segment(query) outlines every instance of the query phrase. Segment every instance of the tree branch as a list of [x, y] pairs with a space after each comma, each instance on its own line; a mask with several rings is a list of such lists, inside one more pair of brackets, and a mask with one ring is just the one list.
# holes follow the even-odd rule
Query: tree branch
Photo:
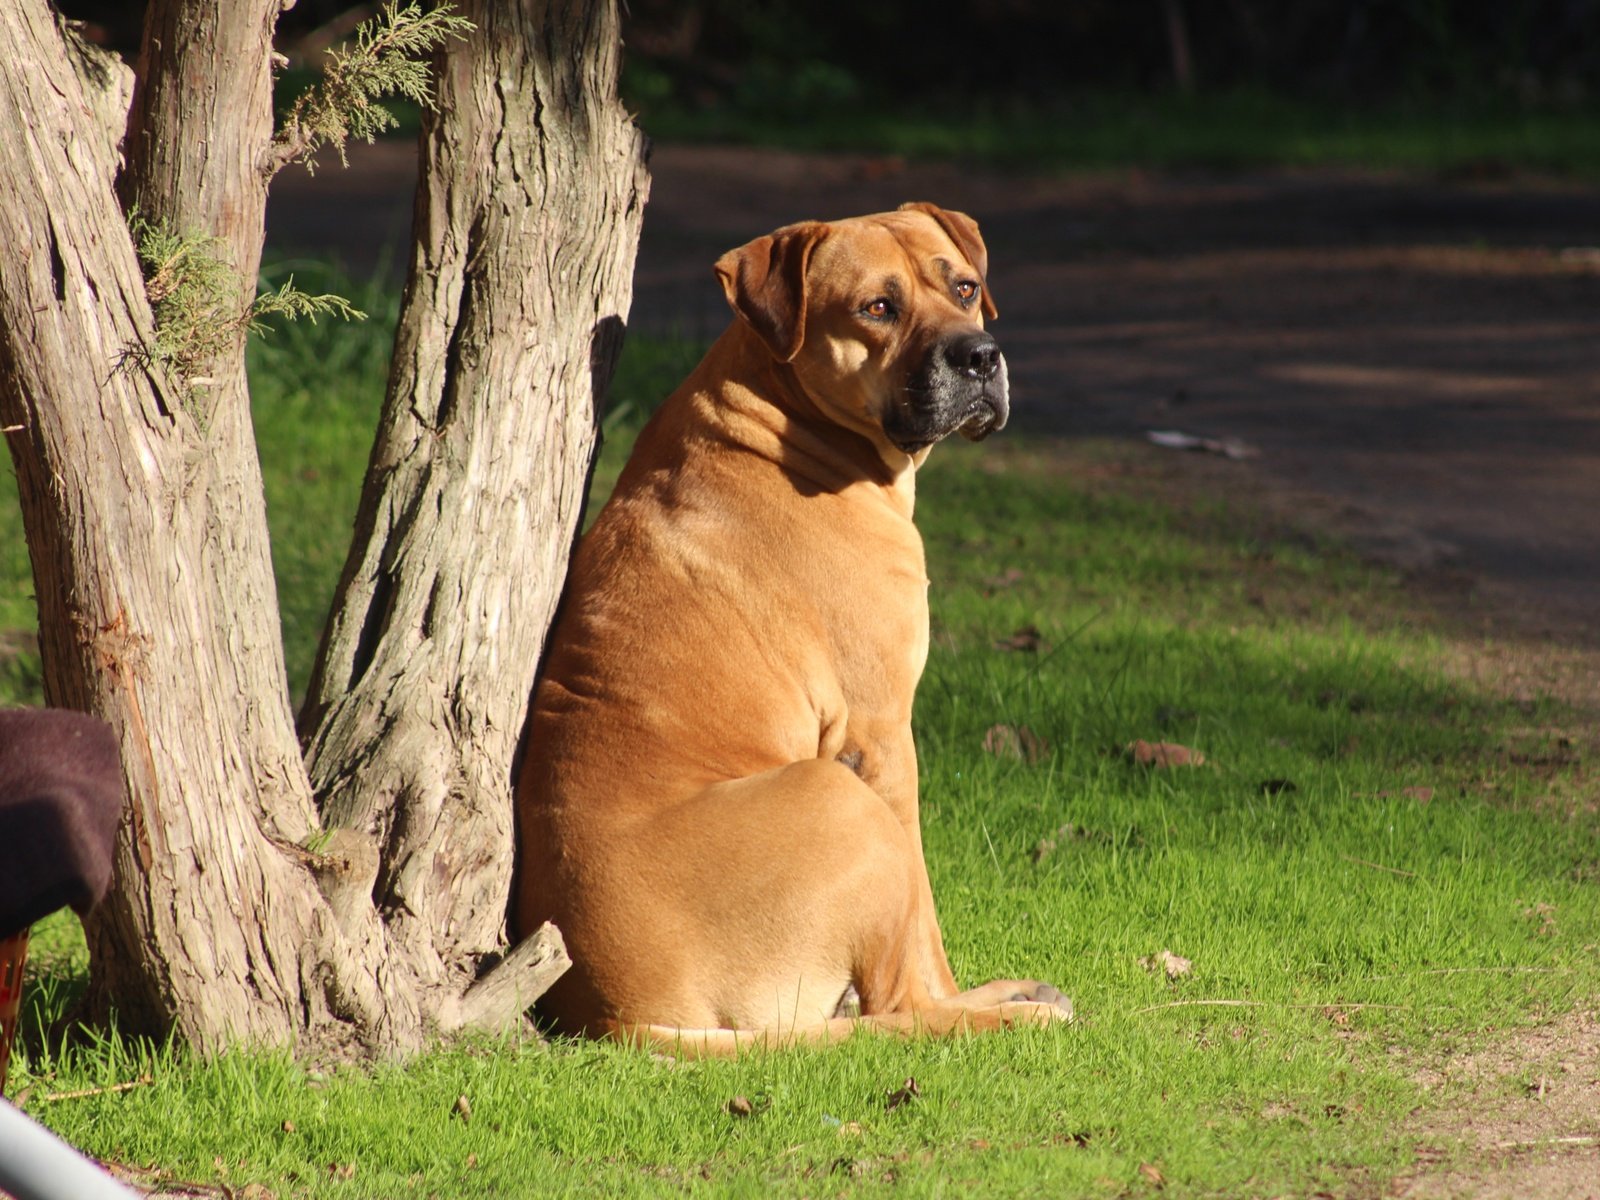
[[444, 1005], [438, 1017], [444, 1033], [471, 1030], [499, 1032], [516, 1022], [571, 965], [561, 934], [553, 924], [546, 922], [529, 937], [514, 947], [507, 957], [477, 981], [457, 1001]]

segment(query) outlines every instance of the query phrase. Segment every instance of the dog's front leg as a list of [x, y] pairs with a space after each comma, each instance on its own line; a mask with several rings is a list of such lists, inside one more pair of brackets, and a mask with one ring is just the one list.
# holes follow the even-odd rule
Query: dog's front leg
[[921, 833], [917, 765], [914, 742], [908, 724], [878, 731], [859, 730], [856, 737], [847, 738], [847, 751], [840, 756], [884, 800], [905, 829], [915, 857], [914, 870], [917, 892], [913, 944], [906, 948], [916, 974], [933, 1000], [955, 997], [959, 990], [948, 963], [924, 856]]

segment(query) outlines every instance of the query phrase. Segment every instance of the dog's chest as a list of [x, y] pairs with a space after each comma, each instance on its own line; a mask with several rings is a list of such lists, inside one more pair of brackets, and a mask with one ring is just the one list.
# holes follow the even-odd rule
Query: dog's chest
[[[888, 529], [855, 545], [856, 554], [836, 554], [828, 574], [821, 617], [827, 629], [833, 669], [853, 719], [909, 720], [911, 702], [926, 661], [929, 640], [928, 585], [921, 543], [914, 530]], [[871, 551], [862, 553], [863, 542]]]

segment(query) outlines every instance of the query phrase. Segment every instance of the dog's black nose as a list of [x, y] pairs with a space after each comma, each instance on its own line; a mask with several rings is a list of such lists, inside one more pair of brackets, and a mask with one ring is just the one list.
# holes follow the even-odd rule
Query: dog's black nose
[[959, 373], [973, 379], [987, 381], [994, 377], [998, 369], [1001, 356], [997, 342], [986, 332], [977, 331], [952, 338], [945, 348], [946, 361]]

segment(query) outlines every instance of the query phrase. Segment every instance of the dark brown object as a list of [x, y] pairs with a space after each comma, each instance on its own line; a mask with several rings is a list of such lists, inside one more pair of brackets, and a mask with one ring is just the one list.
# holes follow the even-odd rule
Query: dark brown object
[[94, 717], [57, 710], [0, 711], [0, 1095], [4, 1090], [10, 1051], [19, 1014], [29, 926], [37, 919], [66, 905], [84, 913], [103, 896], [111, 878], [111, 854], [123, 797], [117, 742], [109, 726]]
[[56, 710], [0, 711], [0, 939], [25, 930], [37, 919], [64, 906], [85, 913], [101, 898], [110, 882], [113, 841], [122, 807], [121, 769], [115, 737], [106, 722], [83, 714]]

